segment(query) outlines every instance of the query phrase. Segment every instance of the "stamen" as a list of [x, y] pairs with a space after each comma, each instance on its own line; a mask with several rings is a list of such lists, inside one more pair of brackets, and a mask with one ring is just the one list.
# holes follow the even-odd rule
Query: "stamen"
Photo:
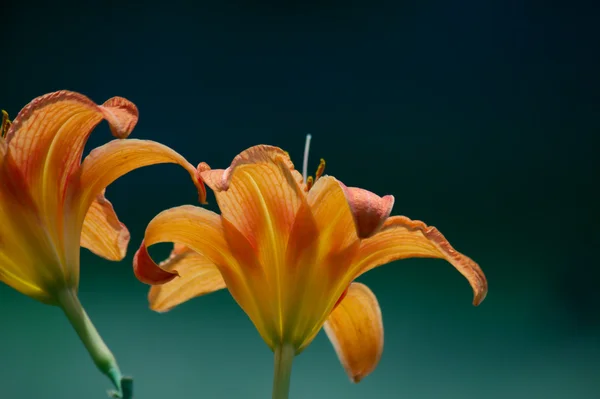
[[306, 181], [306, 190], [307, 192], [312, 188], [314, 181], [312, 176], [308, 176], [307, 180]]
[[8, 131], [12, 123], [9, 119], [9, 116], [7, 112], [8, 111], [2, 110], [2, 121], [0, 127], [0, 137], [4, 137], [5, 135]]
[[315, 175], [315, 183], [323, 174], [325, 169], [326, 163], [324, 159], [322, 158], [321, 157], [320, 162], [318, 168]]
[[306, 137], [304, 153], [303, 166], [303, 178], [306, 184], [307, 182], [308, 184], [308, 178], [307, 174], [308, 162], [309, 153], [311, 138], [312, 138], [311, 134], [307, 134]]

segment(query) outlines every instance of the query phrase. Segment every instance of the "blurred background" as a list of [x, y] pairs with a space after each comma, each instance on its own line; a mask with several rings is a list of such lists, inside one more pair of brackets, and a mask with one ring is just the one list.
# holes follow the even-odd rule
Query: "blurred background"
[[[598, 7], [570, 2], [512, 1], [248, 0], [143, 2], [138, 4], [109, 0], [81, 2], [5, 2], [0, 12], [1, 72], [0, 105], [13, 116], [34, 97], [62, 88], [82, 92], [99, 104], [115, 95], [124, 96], [139, 106], [141, 120], [131, 137], [157, 140], [177, 150], [195, 165], [202, 160], [214, 167], [226, 167], [239, 151], [256, 144], [273, 144], [288, 150], [300, 168], [305, 134], [313, 133], [310, 171], [325, 157], [328, 173], [349, 184], [396, 197], [394, 212], [437, 226], [457, 249], [480, 263], [489, 281], [489, 296], [478, 309], [471, 305], [472, 293], [465, 279], [444, 261], [419, 259], [397, 262], [375, 270], [360, 278], [377, 294], [383, 313], [386, 343], [378, 369], [358, 385], [350, 383], [324, 333], [295, 361], [290, 399], [371, 398], [591, 399], [600, 397], [600, 340], [598, 239], [598, 160], [599, 94]], [[132, 172], [108, 188], [107, 195], [132, 234], [129, 256], [120, 264], [102, 260], [83, 249], [80, 299], [126, 374], [135, 376], [135, 399], [196, 398], [270, 398], [273, 355], [226, 291], [195, 299], [163, 315], [148, 310], [147, 288], [133, 277], [131, 262], [147, 224], [160, 210], [197, 201], [195, 190], [183, 168], [161, 165]], [[38, 303], [0, 285], [0, 398], [104, 399], [110, 384], [96, 369], [61, 311]], [[105, 122], [93, 134], [87, 150], [111, 139]], [[152, 254], [165, 257], [170, 248], [159, 246]], [[209, 209], [217, 210], [211, 194]]]

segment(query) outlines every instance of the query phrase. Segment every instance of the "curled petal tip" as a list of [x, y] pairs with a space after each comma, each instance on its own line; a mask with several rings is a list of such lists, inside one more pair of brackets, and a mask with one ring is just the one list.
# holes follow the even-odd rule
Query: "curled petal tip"
[[204, 182], [200, 176], [198, 176], [196, 185], [198, 189], [198, 199], [200, 204], [204, 205], [208, 204], [207, 199], [207, 193], [206, 188]]
[[456, 268], [468, 281], [473, 291], [473, 305], [477, 306], [485, 299], [488, 289], [488, 285], [486, 277], [479, 265], [469, 257], [455, 250], [441, 232], [436, 228], [418, 220], [412, 220], [404, 216], [393, 216], [387, 219], [379, 233], [368, 240], [363, 241], [361, 251], [358, 257], [360, 263], [364, 261], [360, 274], [379, 266], [397, 260], [417, 257], [422, 258], [433, 258], [444, 259]]
[[487, 282], [486, 280], [485, 287], [485, 288], [483, 292], [476, 293], [474, 296], [473, 303], [474, 306], [478, 306], [483, 302], [487, 295]]
[[388, 195], [381, 197], [369, 191], [360, 188], [348, 187], [340, 182], [340, 184], [343, 189], [351, 209], [353, 215], [359, 238], [364, 239], [371, 237], [379, 231], [388, 217], [390, 216], [395, 200], [392, 195]]
[[149, 254], [146, 246], [143, 241], [141, 245], [136, 253], [133, 261], [134, 273], [137, 278], [142, 282], [149, 285], [161, 285], [167, 283], [180, 275], [175, 271], [166, 271], [159, 267], [152, 259]]
[[473, 306], [478, 306], [484, 301], [487, 296], [488, 290], [488, 285], [487, 280], [483, 274], [477, 281], [479, 286], [480, 287], [474, 288]]
[[198, 164], [197, 169], [199, 173], [201, 173], [205, 171], [211, 170], [211, 168], [206, 162], [202, 162]]
[[137, 107], [133, 103], [126, 99], [121, 97], [113, 97], [105, 102], [101, 107], [104, 115], [110, 125], [110, 128], [113, 135], [118, 138], [126, 138], [132, 132], [138, 121], [139, 117], [139, 113]]
[[227, 169], [217, 169], [211, 170], [205, 163], [201, 163], [198, 167], [204, 181], [213, 191], [218, 192], [228, 191], [234, 171], [239, 167], [243, 165], [272, 164], [280, 164], [291, 171], [290, 172], [298, 182], [302, 182], [302, 177], [295, 169], [288, 155], [281, 148], [265, 145], [258, 145], [249, 148], [237, 155]]
[[473, 303], [474, 307], [480, 305], [487, 295], [488, 289], [488, 283], [485, 275], [477, 263], [467, 256], [456, 251], [438, 229], [432, 226], [426, 226], [423, 222], [417, 221], [410, 221], [409, 223], [423, 231], [425, 236], [433, 243], [449, 262], [455, 266], [460, 273], [467, 278], [474, 292]]
[[202, 173], [211, 170], [210, 166], [205, 162], [200, 162], [196, 168], [197, 172], [197, 177], [196, 177], [199, 194], [199, 202], [203, 205], [209, 204], [206, 199], [207, 195], [206, 191], [205, 182], [203, 178]]

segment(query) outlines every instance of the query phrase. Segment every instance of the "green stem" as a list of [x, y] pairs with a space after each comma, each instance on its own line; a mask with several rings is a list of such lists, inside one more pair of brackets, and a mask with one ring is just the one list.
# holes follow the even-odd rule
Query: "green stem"
[[102, 339], [83, 308], [75, 292], [69, 290], [65, 290], [58, 295], [58, 302], [89, 353], [98, 369], [110, 379], [118, 391], [117, 397], [123, 397], [122, 380], [122, 376], [114, 356]]
[[283, 344], [275, 349], [274, 375], [272, 399], [288, 399], [289, 394], [291, 373], [293, 360], [295, 356], [295, 350], [293, 346], [288, 344]]

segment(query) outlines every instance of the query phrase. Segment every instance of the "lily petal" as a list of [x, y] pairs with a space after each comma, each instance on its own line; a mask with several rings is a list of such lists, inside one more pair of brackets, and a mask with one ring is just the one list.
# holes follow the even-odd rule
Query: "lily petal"
[[13, 160], [20, 171], [34, 199], [43, 212], [51, 226], [55, 226], [58, 205], [62, 201], [69, 176], [78, 168], [86, 142], [93, 129], [104, 119], [108, 120], [113, 135], [120, 138], [126, 137], [133, 129], [138, 119], [138, 111], [134, 104], [123, 98], [117, 97], [111, 99], [99, 106], [82, 94], [68, 91], [59, 91], [36, 98], [18, 114], [7, 133], [6, 137]]
[[[20, 219], [14, 210], [20, 205], [15, 199], [8, 190], [0, 190], [0, 280], [20, 292], [42, 302], [49, 303], [52, 299], [44, 289], [39, 274], [35, 269], [36, 262], [35, 255], [44, 254], [44, 250], [48, 248], [47, 241], [41, 234], [35, 234], [39, 229], [35, 229], [38, 220], [36, 213], [25, 213]], [[12, 183], [6, 180], [5, 170], [3, 166], [3, 158], [0, 152], [0, 180], [3, 185]], [[56, 262], [50, 262], [48, 270], [61, 276], [62, 270], [56, 268]], [[30, 242], [23, 239], [30, 237], [37, 239]], [[2, 150], [2, 140], [0, 136], [0, 151]]]
[[376, 267], [396, 260], [417, 257], [446, 259], [469, 281], [474, 293], [473, 305], [477, 306], [484, 300], [488, 289], [486, 277], [478, 264], [468, 257], [456, 251], [439, 231], [435, 228], [417, 220], [412, 220], [403, 216], [393, 216], [385, 222], [380, 232], [368, 239], [362, 241], [359, 253], [355, 261], [357, 276]]
[[120, 222], [114, 211], [112, 204], [107, 200], [102, 191], [97, 197], [88, 210], [84, 222], [81, 237], [80, 244], [95, 254], [109, 260], [118, 261], [122, 260], [125, 256], [130, 238], [130, 233], [124, 224]]
[[[152, 285], [166, 284], [178, 275], [177, 269], [165, 270], [151, 260], [147, 251], [147, 247], [161, 242], [171, 242], [184, 245], [205, 257], [218, 267], [226, 268], [235, 262], [230, 252], [224, 237], [220, 216], [213, 212], [194, 206], [180, 206], [163, 211], [153, 218], [146, 230], [144, 240], [134, 259], [134, 271], [137, 278], [142, 282]], [[167, 277], [158, 280], [153, 276], [160, 276], [162, 271]]]
[[265, 145], [258, 145], [249, 148], [236, 156], [229, 167], [225, 170], [219, 169], [211, 170], [206, 163], [201, 163], [198, 168], [201, 172], [206, 171], [207, 173], [202, 176], [211, 189], [218, 192], [228, 190], [234, 170], [239, 166], [259, 163], [280, 162], [284, 164], [290, 172], [293, 178], [299, 185], [303, 183], [303, 177], [295, 168], [293, 163], [289, 157], [288, 153], [277, 147]]
[[215, 213], [195, 206], [181, 206], [166, 210], [158, 214], [149, 224], [146, 230], [144, 241], [134, 257], [134, 273], [139, 280], [147, 284], [158, 285], [168, 283], [177, 277], [179, 273], [177, 266], [167, 269], [162, 268], [153, 261], [148, 252], [147, 246], [163, 242], [171, 242], [184, 245], [202, 256], [217, 267], [227, 287], [234, 298], [255, 324], [259, 331], [266, 331], [256, 305], [255, 297], [246, 283], [245, 271], [232, 254], [224, 234], [221, 217]]
[[159, 312], [166, 312], [174, 307], [195, 297], [207, 294], [227, 287], [217, 266], [211, 261], [204, 256], [196, 252], [181, 244], [175, 244], [170, 256], [167, 260], [163, 261], [159, 266], [166, 271], [171, 272], [176, 269], [180, 276], [166, 284], [151, 287], [149, 294], [150, 309]]
[[363, 239], [370, 237], [378, 231], [383, 225], [385, 221], [390, 215], [394, 202], [394, 197], [390, 195], [381, 197], [369, 191], [359, 188], [347, 187], [341, 183], [352, 211], [359, 238]]
[[153, 141], [129, 139], [127, 140], [114, 140], [91, 151], [82, 164], [73, 187], [75, 197], [80, 197], [80, 211], [85, 211], [97, 195], [116, 179], [129, 172], [141, 167], [163, 163], [176, 163], [186, 169], [192, 178], [198, 190], [201, 202], [205, 202], [206, 196], [205, 188], [195, 167], [188, 162], [179, 154], [168, 147]]
[[284, 248], [303, 196], [303, 192], [293, 173], [293, 165], [285, 152], [279, 148], [261, 145], [252, 147], [235, 157], [230, 167], [224, 170], [204, 170], [201, 174], [202, 179], [215, 193], [223, 218], [229, 221], [243, 234], [247, 237], [253, 247], [265, 246], [260, 251], [262, 256], [267, 256], [275, 250]]
[[50, 303], [52, 299], [45, 290], [40, 287], [33, 282], [31, 282], [27, 275], [19, 270], [21, 265], [16, 264], [11, 257], [7, 255], [4, 251], [0, 250], [0, 280], [17, 291], [25, 295], [44, 303]]
[[324, 246], [329, 254], [334, 254], [342, 252], [353, 244], [359, 239], [358, 230], [355, 226], [354, 217], [350, 204], [347, 198], [347, 188], [339, 181], [333, 177], [329, 176], [320, 177], [308, 193], [307, 200], [318, 227], [319, 233], [319, 238], [328, 244]]
[[331, 314], [324, 326], [325, 331], [331, 342], [343, 366], [351, 380], [356, 383], [360, 381], [374, 370], [379, 362], [383, 351], [384, 335], [381, 311], [375, 296], [367, 286], [359, 283], [352, 283], [345, 297]]
[[293, 169], [293, 165], [287, 154], [280, 148], [262, 145], [253, 147], [243, 152], [236, 157], [229, 168], [225, 170], [206, 170], [206, 166], [201, 167], [201, 177], [207, 185], [213, 189], [223, 218], [245, 237], [264, 271], [266, 286], [262, 291], [270, 291], [272, 300], [262, 308], [271, 307], [274, 315], [274, 327], [282, 334], [286, 304], [286, 294], [282, 291], [286, 285], [284, 281], [286, 268], [286, 248], [298, 210], [305, 199], [304, 191], [299, 181], [301, 175]]
[[[352, 260], [357, 252], [360, 244], [351, 211], [342, 186], [339, 181], [329, 175], [318, 179], [307, 195], [308, 212], [302, 213], [303, 207], [299, 211], [288, 248], [288, 263], [293, 265], [293, 261], [300, 266], [302, 271], [290, 285], [297, 291], [296, 307], [300, 307], [302, 316], [295, 324], [293, 342], [300, 339], [299, 351], [305, 348], [315, 337], [338, 300], [353, 279], [350, 270]], [[310, 290], [305, 290], [308, 285], [312, 286]], [[290, 252], [295, 253], [294, 257]]]
[[[45, 229], [40, 229], [41, 218], [37, 206], [29, 192], [20, 171], [15, 163], [11, 153], [7, 148], [6, 143], [0, 140], [0, 181], [2, 186], [0, 190], [0, 270], [0, 280], [26, 295], [46, 303], [50, 303], [52, 299], [48, 292], [49, 287], [75, 276], [68, 270], [63, 267], [55, 248], [52, 239]], [[39, 267], [40, 263], [44, 265], [43, 269]]]

